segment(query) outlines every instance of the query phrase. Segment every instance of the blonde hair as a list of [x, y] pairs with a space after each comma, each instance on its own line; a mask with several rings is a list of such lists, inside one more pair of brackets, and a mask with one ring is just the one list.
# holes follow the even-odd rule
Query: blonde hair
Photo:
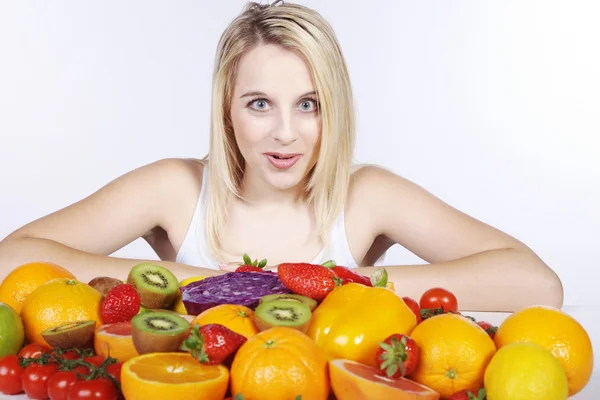
[[241, 14], [231, 22], [221, 36], [216, 53], [213, 76], [211, 126], [209, 153], [203, 160], [209, 169], [207, 217], [205, 229], [209, 248], [214, 255], [221, 256], [220, 232], [227, 219], [229, 205], [234, 196], [240, 197], [241, 186], [244, 170], [244, 160], [235, 141], [230, 114], [230, 107], [237, 71], [241, 57], [259, 44], [276, 44], [301, 56], [309, 67], [320, 105], [321, 123], [320, 149], [316, 165], [309, 173], [306, 188], [306, 199], [313, 209], [319, 236], [325, 247], [329, 246], [328, 233], [336, 218], [343, 209], [347, 197], [355, 142], [355, 121], [353, 97], [349, 76], [344, 58], [333, 29], [319, 13], [304, 6], [277, 1], [271, 4], [248, 3]]

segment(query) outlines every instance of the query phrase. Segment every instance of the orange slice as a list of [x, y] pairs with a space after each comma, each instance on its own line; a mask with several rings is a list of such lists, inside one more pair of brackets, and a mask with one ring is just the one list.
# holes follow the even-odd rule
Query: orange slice
[[440, 399], [440, 394], [433, 390], [425, 386], [406, 378], [391, 379], [385, 376], [380, 375], [376, 368], [353, 361], [341, 359], [336, 359], [329, 362], [331, 386], [338, 400], [359, 400], [382, 399], [409, 400], [436, 400]]
[[149, 353], [131, 359], [122, 365], [121, 384], [124, 397], [129, 400], [144, 399], [179, 399], [222, 400], [225, 396], [229, 383], [229, 370], [222, 365], [202, 365], [188, 353]]

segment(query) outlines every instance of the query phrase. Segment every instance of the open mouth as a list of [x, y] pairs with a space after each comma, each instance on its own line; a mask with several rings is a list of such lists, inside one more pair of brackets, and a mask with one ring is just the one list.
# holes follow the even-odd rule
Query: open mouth
[[302, 155], [300, 154], [290, 154], [270, 153], [266, 153], [265, 155], [272, 165], [278, 169], [283, 170], [289, 169], [295, 164]]

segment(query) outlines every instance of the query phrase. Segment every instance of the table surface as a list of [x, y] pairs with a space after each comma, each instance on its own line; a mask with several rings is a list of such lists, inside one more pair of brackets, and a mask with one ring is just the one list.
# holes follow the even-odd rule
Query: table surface
[[[600, 310], [600, 306], [565, 306], [562, 310], [575, 318], [587, 331], [591, 339], [594, 351], [594, 368], [591, 379], [586, 387], [581, 392], [570, 398], [574, 400], [596, 400], [600, 398], [600, 349]], [[499, 325], [510, 313], [489, 312], [473, 312], [465, 311], [464, 314], [472, 316], [478, 320], [485, 320], [495, 325]], [[29, 398], [24, 395], [20, 395], [8, 396], [0, 394], [0, 400], [24, 400]]]

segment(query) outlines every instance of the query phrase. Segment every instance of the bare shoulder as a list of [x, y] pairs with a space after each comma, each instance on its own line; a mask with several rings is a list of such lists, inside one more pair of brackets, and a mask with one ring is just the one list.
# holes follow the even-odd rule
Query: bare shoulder
[[356, 215], [369, 215], [367, 226], [375, 237], [384, 236], [403, 246], [428, 262], [442, 262], [493, 249], [525, 247], [521, 242], [505, 233], [457, 209], [436, 196], [421, 186], [388, 170], [377, 166], [365, 165], [356, 170], [352, 176], [348, 200], [348, 207]]
[[202, 167], [197, 161], [171, 158], [159, 160], [139, 167], [116, 178], [88, 196], [51, 214], [42, 217], [18, 229], [7, 238], [22, 238], [31, 237], [51, 240], [75, 249], [95, 254], [109, 255], [136, 239], [160, 228], [170, 236], [178, 234], [189, 221], [201, 187]]

